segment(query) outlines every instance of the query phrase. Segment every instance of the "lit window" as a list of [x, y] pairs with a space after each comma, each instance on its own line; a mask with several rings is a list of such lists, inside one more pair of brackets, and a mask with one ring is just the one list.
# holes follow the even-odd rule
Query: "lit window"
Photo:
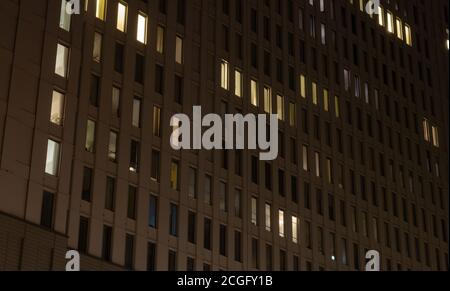
[[109, 160], [115, 162], [117, 158], [117, 138], [118, 134], [116, 132], [112, 131], [110, 131], [109, 138], [108, 152], [108, 156]]
[[59, 166], [60, 148], [60, 144], [57, 142], [50, 139], [48, 140], [47, 149], [46, 160], [45, 169], [45, 173], [51, 175], [56, 176], [58, 173]]
[[96, 16], [98, 19], [105, 20], [106, 4], [106, 0], [96, 0]]
[[156, 47], [156, 51], [161, 54], [165, 53], [164, 52], [164, 45], [165, 31], [164, 27], [160, 26], [158, 26], [157, 29], [157, 34]]
[[258, 88], [257, 81], [253, 80], [251, 80], [251, 104], [255, 106], [258, 106]]
[[411, 29], [409, 25], [405, 24], [404, 28], [405, 30], [405, 40], [407, 44], [407, 45], [412, 46], [412, 44]]
[[271, 113], [272, 111], [272, 100], [271, 89], [268, 87], [264, 87], [264, 111], [267, 113]]
[[93, 56], [93, 60], [96, 62], [100, 62], [101, 60], [102, 41], [102, 36], [100, 33], [96, 32], [94, 33], [94, 37]]
[[312, 82], [312, 100], [314, 105], [317, 105], [318, 104], [317, 89], [317, 84], [314, 82]]
[[305, 145], [303, 145], [302, 148], [302, 166], [304, 171], [308, 171], [309, 170], [308, 159], [308, 147]]
[[284, 212], [283, 210], [279, 210], [278, 214], [279, 222], [279, 235], [280, 237], [284, 237], [285, 236], [284, 221]]
[[141, 100], [134, 97], [133, 102], [132, 121], [132, 125], [135, 127], [139, 128], [140, 126], [140, 122], [141, 104]]
[[95, 129], [96, 125], [94, 121], [90, 120], [88, 120], [87, 123], [86, 133], [85, 150], [92, 153], [94, 152], [95, 140]]
[[120, 89], [116, 87], [113, 87], [112, 92], [112, 115], [116, 117], [120, 116], [119, 115], [120, 103]]
[[324, 89], [323, 92], [323, 101], [324, 111], [328, 112], [329, 110], [329, 93], [327, 89]]
[[227, 61], [223, 60], [221, 62], [221, 86], [223, 89], [228, 90], [229, 86], [229, 65]]
[[57, 50], [55, 68], [55, 74], [56, 74], [64, 78], [68, 77], [67, 76], [67, 72], [69, 53], [69, 48], [63, 45], [59, 44], [57, 44]]
[[301, 97], [306, 98], [306, 77], [303, 75], [301, 75], [300, 78], [300, 89]]
[[176, 36], [176, 54], [175, 59], [178, 64], [182, 64], [183, 62], [183, 40], [180, 36]]
[[251, 199], [251, 222], [253, 225], [257, 225], [257, 199], [253, 197]]
[[126, 32], [127, 18], [127, 5], [125, 2], [119, 1], [118, 5], [117, 16], [117, 29], [122, 32]]
[[235, 70], [235, 95], [239, 97], [242, 97], [243, 83], [243, 77], [242, 73], [238, 70]]
[[137, 41], [142, 42], [140, 43], [146, 44], [147, 38], [147, 16], [141, 12], [139, 12], [137, 22], [137, 35], [136, 37]]
[[270, 232], [271, 230], [271, 205], [267, 203], [265, 205], [265, 227], [266, 231]]
[[346, 69], [344, 69], [344, 87], [346, 91], [349, 91], [350, 89], [350, 82], [351, 84], [350, 75], [350, 71]]
[[54, 124], [58, 125], [62, 125], [63, 121], [64, 109], [64, 96], [61, 92], [53, 91], [51, 109], [50, 117], [50, 121]]
[[439, 147], [439, 131], [437, 127], [436, 126], [432, 126], [432, 140], [433, 146], [438, 147]]
[[68, 14], [66, 10], [66, 7], [68, 3], [66, 0], [61, 0], [61, 4], [60, 19], [59, 27], [67, 31], [70, 31], [71, 15], [72, 14]]
[[379, 25], [384, 26], [385, 26], [384, 19], [384, 10], [382, 6], [380, 5], [378, 9], [378, 14], [379, 18], [378, 19]]
[[315, 158], [315, 173], [316, 177], [320, 177], [320, 154], [317, 152], [316, 151], [314, 156]]
[[280, 95], [277, 95], [277, 113], [278, 119], [283, 121], [285, 119], [284, 106], [284, 97]]
[[296, 216], [292, 216], [292, 224], [291, 222], [292, 228], [292, 242], [294, 243], [298, 243], [298, 218]]
[[336, 118], [340, 118], [340, 108], [339, 97], [337, 96], [335, 96], [335, 114]]
[[389, 11], [387, 11], [387, 29], [389, 33], [394, 33], [394, 18], [393, 14]]
[[360, 80], [359, 76], [355, 76], [355, 97], [359, 98], [360, 96], [361, 89], [360, 84]]
[[403, 27], [402, 22], [400, 18], [396, 18], [396, 27], [397, 37], [402, 40], [403, 40]]
[[423, 127], [424, 137], [425, 141], [429, 142], [430, 140], [430, 136], [429, 123], [427, 119], [424, 119], [423, 122]]

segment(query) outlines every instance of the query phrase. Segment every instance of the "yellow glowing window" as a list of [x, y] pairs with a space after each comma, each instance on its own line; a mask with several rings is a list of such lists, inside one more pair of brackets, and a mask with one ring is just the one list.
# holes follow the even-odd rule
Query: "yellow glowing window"
[[340, 118], [340, 108], [339, 97], [337, 96], [335, 96], [335, 112], [336, 118]]
[[400, 18], [397, 18], [396, 20], [396, 24], [397, 36], [398, 38], [403, 40], [403, 27], [402, 22]]
[[313, 104], [316, 105], [318, 104], [317, 89], [317, 84], [314, 82], [312, 82], [312, 96]]
[[303, 75], [301, 75], [300, 78], [300, 89], [301, 97], [306, 98], [306, 77]]
[[323, 92], [323, 103], [324, 109], [327, 113], [329, 110], [329, 94], [327, 89], [324, 89]]
[[410, 46], [412, 46], [411, 27], [407, 24], [406, 23], [404, 27], [405, 29], [405, 39], [406, 43]]
[[137, 41], [142, 42], [140, 43], [146, 44], [147, 38], [147, 16], [141, 12], [140, 11], [138, 15], [137, 26]]
[[255, 106], [258, 106], [258, 88], [257, 81], [253, 80], [251, 80], [251, 85], [250, 83], [251, 91], [251, 104]]
[[384, 8], [381, 6], [379, 6], [378, 11], [378, 21], [379, 25], [384, 26], [385, 26], [384, 19]]
[[127, 14], [127, 6], [124, 2], [120, 2], [118, 3], [117, 18], [117, 26], [116, 24], [117, 29], [123, 32], [127, 31], [126, 30]]
[[387, 29], [389, 33], [394, 33], [394, 19], [393, 14], [389, 11], [387, 11]]
[[106, 1], [108, 0], [96, 0], [96, 17], [104, 21], [105, 19], [106, 5]]

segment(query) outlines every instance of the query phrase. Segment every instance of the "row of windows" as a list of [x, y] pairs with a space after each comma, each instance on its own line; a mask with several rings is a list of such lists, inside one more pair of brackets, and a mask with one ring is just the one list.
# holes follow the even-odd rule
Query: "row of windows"
[[[305, 221], [303, 228], [305, 246], [313, 250], [313, 236], [315, 248], [331, 262], [339, 261], [341, 265], [350, 265], [348, 254], [348, 244], [347, 239], [341, 237], [338, 248], [335, 233], [329, 232], [325, 239], [325, 232], [321, 227], [317, 227], [314, 232], [310, 222]], [[384, 238], [386, 247], [393, 248], [399, 253], [404, 252], [408, 258], [413, 259], [413, 245], [415, 250], [414, 259], [418, 262], [425, 260], [426, 265], [431, 267], [430, 250], [429, 244], [425, 242], [422, 249], [419, 238], [415, 237], [412, 245], [411, 241], [412, 237], [406, 231], [402, 235], [398, 227], [393, 227], [393, 237], [391, 226], [387, 221], [384, 225]], [[44, 191], [41, 221], [42, 226], [51, 227], [53, 213], [54, 194]], [[103, 229], [102, 260], [112, 261], [112, 234], [114, 229], [106, 224]], [[88, 252], [89, 218], [81, 217], [79, 227], [79, 234], [78, 249], [82, 252]], [[133, 270], [135, 236], [127, 233], [125, 239], [124, 266]], [[190, 243], [197, 244], [196, 213], [189, 211], [187, 221], [187, 239]], [[203, 247], [211, 251], [213, 239], [212, 220], [205, 217], [203, 223]], [[227, 237], [229, 233], [227, 225], [219, 225], [219, 234], [218, 247], [220, 255], [229, 256]], [[234, 229], [234, 261], [243, 262], [242, 232]], [[260, 269], [259, 258], [260, 254], [259, 247], [260, 241], [256, 238], [251, 238], [251, 268]], [[178, 209], [176, 204], [170, 204], [169, 225], [169, 231], [171, 235], [177, 236]], [[148, 246], [147, 269], [152, 271], [156, 269], [156, 244], [150, 242]], [[157, 198], [153, 196], [150, 199], [150, 210], [156, 212], [149, 215], [149, 226], [156, 225]], [[359, 270], [361, 260], [358, 245], [353, 243], [353, 268]], [[272, 270], [273, 249], [270, 244], [266, 244], [266, 270]], [[278, 210], [279, 223], [279, 237], [285, 237], [284, 220], [285, 216], [284, 211]], [[297, 243], [298, 236], [297, 231], [299, 222], [297, 218], [292, 215], [292, 242]], [[265, 208], [266, 215], [265, 222], [265, 230], [271, 231], [270, 205], [266, 203]], [[361, 223], [363, 233], [367, 236], [369, 231], [367, 214], [363, 212]], [[170, 249], [169, 254], [169, 270], [175, 270], [176, 252]], [[378, 219], [372, 218], [373, 237], [379, 242]], [[286, 251], [280, 249], [280, 270], [286, 270]], [[441, 270], [441, 252], [436, 248], [435, 265]], [[293, 270], [298, 270], [298, 256], [294, 255]], [[188, 257], [187, 270], [193, 270], [192, 258]], [[355, 218], [353, 224], [353, 231], [357, 230], [359, 220]], [[443, 254], [446, 258], [445, 263], [448, 264], [448, 254]], [[127, 214], [130, 218], [130, 209]], [[326, 248], [325, 244], [331, 246]]]

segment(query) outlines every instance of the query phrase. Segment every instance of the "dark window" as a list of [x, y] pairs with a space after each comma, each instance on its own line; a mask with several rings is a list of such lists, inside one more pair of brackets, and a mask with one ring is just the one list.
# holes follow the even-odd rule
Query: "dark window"
[[145, 68], [145, 57], [139, 54], [136, 54], [135, 74], [135, 81], [138, 83], [143, 84]]
[[181, 76], [175, 75], [174, 94], [175, 102], [179, 104], [183, 104], [183, 79]]
[[90, 91], [90, 95], [89, 102], [90, 100], [90, 105], [98, 107], [98, 99], [100, 95], [100, 78], [96, 75], [91, 75], [91, 81], [90, 85], [91, 85]]
[[129, 234], [126, 234], [125, 245], [125, 267], [130, 270], [133, 269], [134, 259], [134, 236]]
[[48, 228], [52, 228], [53, 222], [54, 199], [54, 194], [44, 190], [43, 194], [41, 212], [41, 220], [40, 222], [41, 226], [47, 227]]
[[204, 218], [204, 248], [208, 250], [211, 250], [211, 231], [212, 223], [210, 219], [206, 218]]
[[137, 191], [136, 187], [132, 186], [129, 186], [128, 195], [128, 202], [127, 217], [134, 220], [136, 219], [136, 207]]
[[156, 269], [156, 244], [151, 242], [150, 241], [147, 245], [147, 271], [155, 271]]
[[176, 263], [177, 259], [177, 253], [175, 251], [171, 250], [169, 250], [168, 257], [168, 271], [176, 271], [177, 269]]
[[177, 22], [182, 25], [186, 24], [185, 23], [185, 19], [186, 9], [185, 0], [177, 0]]
[[88, 240], [89, 226], [89, 219], [84, 217], [80, 217], [79, 231], [78, 242], [78, 251], [82, 253], [87, 253]]
[[169, 225], [169, 231], [170, 235], [175, 236], [177, 236], [177, 215], [178, 209], [177, 205], [173, 204], [170, 204], [170, 208]]
[[115, 52], [114, 67], [115, 71], [119, 73], [123, 73], [123, 65], [124, 67], [123, 61], [124, 51], [124, 47], [122, 44], [118, 43], [116, 43], [115, 46]]
[[234, 257], [235, 261], [242, 262], [242, 237], [241, 232], [237, 231], [235, 231], [234, 236], [234, 247], [235, 253]]
[[161, 95], [164, 94], [164, 70], [162, 66], [158, 65], [156, 65], [155, 68], [155, 92], [161, 94]]
[[106, 184], [105, 206], [105, 209], [112, 211], [114, 211], [115, 207], [115, 179], [111, 177], [107, 177]]
[[82, 194], [82, 200], [90, 202], [91, 200], [92, 180], [92, 169], [87, 167], [84, 167], [83, 174]]
[[196, 214], [190, 211], [188, 213], [188, 241], [193, 244], [197, 243], [196, 242]]
[[110, 262], [111, 261], [112, 237], [112, 229], [110, 226], [106, 226], [106, 224], [103, 228], [103, 238], [102, 255], [102, 259]]
[[157, 210], [158, 200], [156, 196], [150, 195], [149, 202], [149, 210], [148, 225], [153, 228], [157, 228]]
[[220, 255], [225, 256], [227, 256], [227, 227], [224, 225], [220, 225], [219, 234], [219, 247]]

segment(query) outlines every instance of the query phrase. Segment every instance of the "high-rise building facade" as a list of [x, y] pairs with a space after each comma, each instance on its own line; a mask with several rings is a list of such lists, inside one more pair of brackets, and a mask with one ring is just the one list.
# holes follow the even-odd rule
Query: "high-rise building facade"
[[[366, 0], [99, 0], [72, 1], [67, 10], [66, 0], [1, 0], [0, 13], [0, 270], [64, 270], [66, 250], [81, 252], [81, 270], [365, 270], [365, 252], [376, 249], [381, 254], [381, 270], [448, 270], [448, 0], [386, 0], [374, 9]], [[170, 118], [177, 113], [191, 114], [194, 105], [201, 105], [203, 113], [275, 113], [279, 120], [279, 152], [276, 161], [260, 161], [257, 150], [174, 150], [170, 145]]]

